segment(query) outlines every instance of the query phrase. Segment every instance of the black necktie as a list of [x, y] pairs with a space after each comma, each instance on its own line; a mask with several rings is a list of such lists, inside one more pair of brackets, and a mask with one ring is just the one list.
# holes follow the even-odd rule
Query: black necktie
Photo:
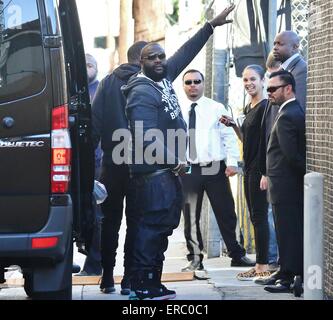
[[189, 138], [189, 159], [193, 161], [197, 158], [196, 141], [195, 133], [196, 125], [196, 115], [195, 108], [197, 105], [197, 103], [193, 103], [192, 105], [191, 103], [191, 109], [189, 112], [189, 127], [190, 131]]

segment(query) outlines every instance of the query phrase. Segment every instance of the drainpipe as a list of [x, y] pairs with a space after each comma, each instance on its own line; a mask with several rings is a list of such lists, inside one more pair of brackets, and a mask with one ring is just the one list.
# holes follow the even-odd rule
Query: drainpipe
[[323, 291], [323, 286], [324, 260], [323, 249], [324, 207], [323, 203], [324, 181], [323, 175], [318, 173], [310, 173], [305, 176], [304, 183], [304, 300], [323, 300], [324, 296]]

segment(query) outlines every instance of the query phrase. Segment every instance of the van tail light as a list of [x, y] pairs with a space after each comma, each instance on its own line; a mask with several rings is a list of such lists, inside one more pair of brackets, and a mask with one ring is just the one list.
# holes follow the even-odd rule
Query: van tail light
[[59, 194], [60, 193], [67, 193], [69, 186], [71, 170], [71, 147], [70, 136], [68, 128], [68, 109], [67, 105], [54, 108], [52, 112], [52, 122], [51, 145], [51, 192]]
[[51, 248], [56, 246], [58, 242], [58, 237], [47, 237], [45, 238], [33, 238], [31, 243], [32, 249], [42, 249]]
[[68, 129], [69, 128], [68, 121], [68, 106], [66, 105], [61, 105], [63, 106], [55, 107], [52, 111], [52, 130]]

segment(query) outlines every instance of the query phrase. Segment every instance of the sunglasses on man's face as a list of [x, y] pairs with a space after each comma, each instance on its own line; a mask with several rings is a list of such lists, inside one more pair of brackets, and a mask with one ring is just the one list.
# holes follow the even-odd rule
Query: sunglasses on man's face
[[164, 53], [157, 54], [157, 53], [155, 54], [151, 54], [145, 57], [142, 58], [145, 59], [152, 61], [156, 60], [158, 58], [160, 60], [164, 60], [166, 58], [166, 54]]
[[196, 85], [198, 85], [202, 83], [202, 80], [198, 80], [200, 79], [196, 80], [187, 80], [184, 82], [186, 86], [187, 85], [192, 85], [194, 83]]
[[285, 85], [276, 86], [272, 86], [267, 88], [267, 92], [269, 93], [273, 93], [275, 92], [280, 88], [288, 86], [288, 84], [283, 84]]

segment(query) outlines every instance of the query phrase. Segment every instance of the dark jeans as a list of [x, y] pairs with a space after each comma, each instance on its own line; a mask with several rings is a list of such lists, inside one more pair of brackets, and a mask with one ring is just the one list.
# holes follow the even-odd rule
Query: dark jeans
[[278, 254], [278, 248], [276, 236], [276, 232], [273, 214], [272, 206], [273, 205], [269, 204], [268, 209], [268, 214], [269, 234], [269, 245], [268, 254], [269, 264], [278, 264], [278, 259], [279, 261]]
[[268, 264], [269, 233], [268, 214], [268, 205], [266, 191], [261, 191], [260, 186], [261, 175], [257, 170], [253, 170], [245, 174], [244, 179], [244, 187], [247, 204], [249, 210], [251, 222], [252, 222], [254, 229], [256, 252], [256, 262], [259, 264]]
[[151, 177], [145, 176], [135, 176], [133, 180], [135, 187], [136, 196], [135, 205], [136, 209], [140, 211], [140, 219], [136, 235], [134, 249], [134, 274], [133, 272], [134, 283], [140, 282], [139, 278], [148, 272], [152, 272], [160, 275], [162, 271], [165, 252], [168, 246], [168, 238], [179, 224], [181, 212], [182, 196], [181, 184], [178, 177], [169, 171], [156, 176]]
[[225, 174], [226, 164], [221, 160], [219, 172], [214, 175], [204, 175], [202, 169], [199, 165], [193, 165], [191, 174], [182, 177], [184, 196], [184, 230], [187, 246], [189, 253], [187, 257], [189, 261], [198, 259], [202, 260], [203, 243], [200, 228], [200, 220], [203, 197], [205, 190], [209, 199], [217, 221], [218, 226], [229, 253], [229, 257], [237, 259], [245, 255], [245, 249], [237, 242], [236, 235], [236, 231], [237, 219], [235, 211], [235, 207], [229, 180]]
[[102, 169], [101, 177], [101, 181], [105, 186], [109, 195], [103, 204], [101, 206], [103, 214], [101, 240], [102, 263], [103, 269], [105, 274], [112, 272], [116, 261], [116, 251], [118, 246], [119, 232], [123, 215], [123, 211], [124, 199], [126, 199], [126, 207], [125, 212], [127, 228], [124, 249], [124, 259], [125, 275], [130, 273], [133, 263], [133, 245], [139, 219], [137, 210], [133, 201], [133, 196], [135, 196], [130, 180], [128, 167], [125, 165], [114, 166], [104, 165]]

